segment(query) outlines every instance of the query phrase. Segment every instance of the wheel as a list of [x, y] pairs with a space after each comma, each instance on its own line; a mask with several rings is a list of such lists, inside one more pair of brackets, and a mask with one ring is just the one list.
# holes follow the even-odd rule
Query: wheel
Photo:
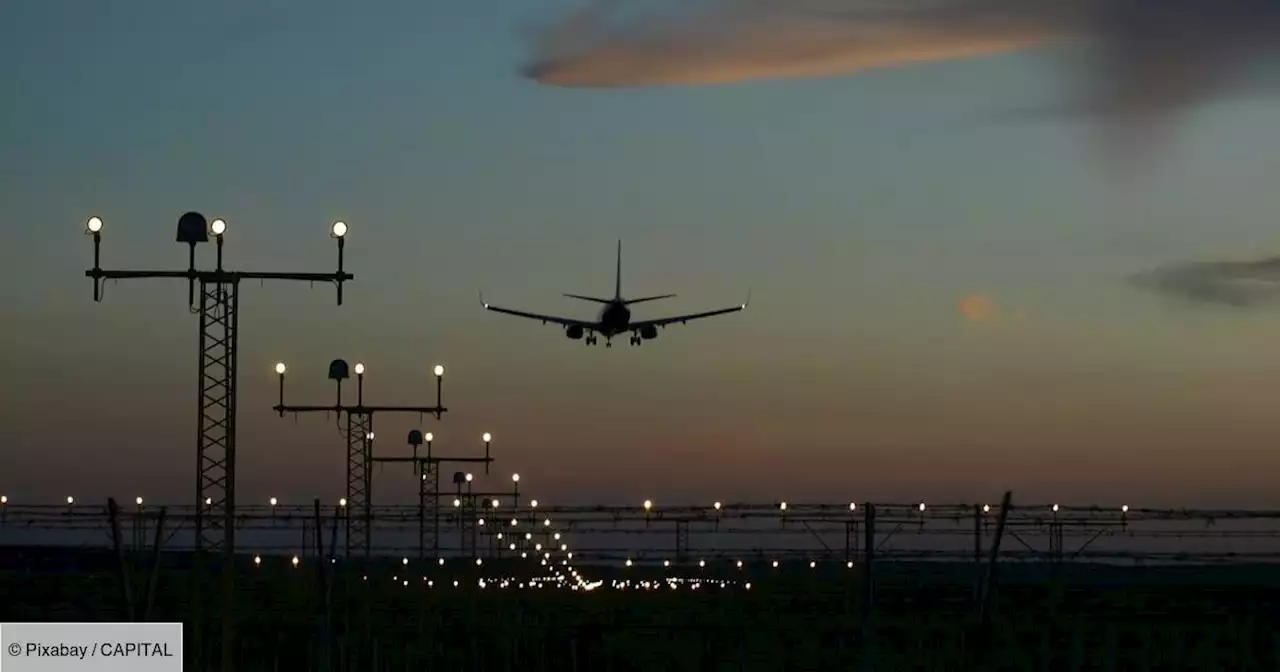
[[607, 348], [611, 348], [612, 346], [612, 344], [611, 340], [607, 340], [606, 342], [606, 346]]

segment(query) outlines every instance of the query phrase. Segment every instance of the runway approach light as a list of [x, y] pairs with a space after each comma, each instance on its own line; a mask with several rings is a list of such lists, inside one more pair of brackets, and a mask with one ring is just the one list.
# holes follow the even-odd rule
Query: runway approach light
[[86, 227], [87, 233], [99, 233], [103, 227], [103, 222], [101, 218], [96, 216], [92, 216], [87, 220]]
[[344, 498], [340, 498], [339, 502], [339, 506], [344, 508], [347, 504], [347, 500], [344, 496]]
[[68, 505], [74, 504], [74, 497], [69, 495], [66, 499]]
[[343, 221], [335, 221], [331, 228], [331, 236], [335, 238], [342, 238], [348, 233], [348, 227]]
[[1124, 505], [1121, 507], [1122, 513], [1127, 513], [1129, 509], [1128, 505]]
[[354, 368], [356, 375], [363, 375], [365, 371], [365, 365], [358, 362]]
[[714, 509], [719, 510], [723, 507], [722, 506], [721, 502], [718, 501], [714, 503]]
[[442, 377], [444, 373], [444, 367], [441, 365], [435, 365], [433, 371], [435, 376]]
[[473, 481], [473, 474], [469, 473], [465, 474], [465, 479], [468, 483]]
[[277, 374], [282, 375], [286, 372], [286, 365], [282, 362], [275, 364], [275, 370]]
[[787, 501], [786, 503], [785, 501], [780, 503], [780, 510], [782, 511], [786, 511], [787, 509]]
[[856, 511], [857, 507], [856, 503], [851, 502], [849, 506], [849, 510], [852, 511]]
[[140, 506], [142, 505], [144, 500], [141, 496], [135, 498], [136, 505]]
[[299, 564], [300, 561], [297, 555], [293, 556], [291, 561], [292, 565], [296, 568]]
[[531, 508], [537, 508], [538, 504], [538, 500], [534, 499], [535, 500], [531, 500], [530, 504]]
[[278, 502], [277, 498], [273, 497], [271, 498], [270, 499], [270, 505], [274, 507], [278, 504]]
[[1059, 505], [1055, 503], [1052, 507], [1052, 511], [1056, 513], [1059, 511]]
[[425, 434], [424, 439], [427, 443], [431, 443], [432, 442], [434, 437], [432, 433], [429, 432]]
[[211, 223], [210, 228], [211, 232], [216, 236], [221, 236], [225, 233], [227, 226], [226, 222], [222, 219], [216, 219]]
[[7, 504], [8, 500], [7, 496], [0, 496], [0, 504]]
[[651, 500], [644, 500], [643, 504], [643, 508], [647, 511], [648, 511], [652, 508], [652, 504]]
[[926, 506], [924, 502], [920, 503], [918, 507], [920, 512], [922, 512], [926, 510]]
[[482, 440], [486, 443], [490, 443], [492, 438], [492, 436], [489, 432], [485, 432], [482, 436]]
[[520, 480], [520, 475], [517, 473], [513, 474], [511, 478], [513, 482], [518, 483]]
[[983, 505], [982, 509], [984, 513], [988, 513], [990, 510], [990, 505]]

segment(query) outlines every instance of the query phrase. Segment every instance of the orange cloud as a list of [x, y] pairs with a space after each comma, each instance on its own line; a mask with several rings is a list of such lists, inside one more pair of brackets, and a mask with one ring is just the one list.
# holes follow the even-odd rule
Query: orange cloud
[[967, 296], [957, 302], [957, 310], [970, 322], [984, 322], [996, 318], [999, 312], [997, 304], [989, 295], [979, 293]]

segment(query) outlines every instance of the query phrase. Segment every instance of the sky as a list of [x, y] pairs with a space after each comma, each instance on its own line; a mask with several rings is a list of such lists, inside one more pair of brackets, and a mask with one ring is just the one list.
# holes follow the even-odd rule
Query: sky
[[[522, 75], [536, 49], [535, 28], [566, 15], [570, 2], [511, 3], [282, 1], [63, 3], [17, 0], [0, 4], [0, 227], [7, 250], [0, 271], [0, 371], [7, 382], [0, 412], [0, 490], [16, 501], [145, 496], [151, 501], [189, 502], [195, 470], [196, 324], [180, 281], [118, 282], [93, 303], [86, 217], [102, 216], [104, 268], [182, 268], [186, 254], [173, 240], [176, 218], [190, 209], [227, 220], [226, 265], [239, 270], [333, 271], [332, 220], [348, 222], [347, 269], [355, 275], [339, 308], [330, 288], [291, 283], [243, 286], [239, 362], [239, 501], [336, 499], [343, 494], [345, 448], [330, 418], [275, 416], [275, 362], [287, 362], [289, 403], [327, 403], [329, 360], [364, 361], [370, 404], [432, 404], [431, 366], [446, 365], [444, 420], [378, 416], [379, 454], [408, 454], [400, 438], [415, 426], [435, 433], [439, 452], [481, 451], [480, 433], [492, 431], [496, 483], [519, 471], [524, 492], [550, 503], [703, 503], [713, 501], [989, 501], [1011, 488], [1017, 501], [1175, 506], [1264, 506], [1273, 501], [1275, 391], [1280, 387], [1280, 316], [1266, 304], [1183, 300], [1144, 290], [1132, 277], [1173, 263], [1267, 258], [1279, 249], [1275, 102], [1255, 95], [1211, 101], [1183, 114], [1153, 160], [1117, 178], [1088, 119], [1010, 119], [1008, 110], [1056, 103], [1061, 93], [1053, 57], [1027, 50], [844, 74], [669, 87], [583, 89], [543, 84]], [[745, 312], [669, 329], [642, 347], [585, 348], [555, 327], [483, 311], [477, 293], [499, 306], [591, 318], [594, 307], [559, 295], [610, 293], [615, 240], [624, 240], [623, 294], [679, 294], [636, 309], [643, 318], [752, 302]], [[412, 502], [412, 476], [387, 467], [375, 475], [375, 501]]]

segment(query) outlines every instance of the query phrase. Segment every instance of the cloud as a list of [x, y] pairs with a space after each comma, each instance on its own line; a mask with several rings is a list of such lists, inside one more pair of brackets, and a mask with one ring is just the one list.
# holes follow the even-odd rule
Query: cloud
[[1257, 65], [1280, 55], [1280, 3], [1275, 0], [666, 0], [596, 0], [541, 32], [539, 45], [523, 74], [545, 84], [575, 87], [604, 87], [724, 83], [758, 79], [850, 74], [868, 69], [1013, 51], [1061, 41], [1082, 41], [1095, 47], [1081, 63], [1088, 88], [1071, 109], [1104, 118], [1128, 133], [1146, 129], [1159, 116], [1220, 94], [1255, 73]]
[[1191, 262], [1165, 265], [1133, 276], [1130, 281], [1137, 287], [1194, 303], [1213, 304], [1242, 308], [1253, 308], [1280, 304], [1280, 257], [1249, 262]]
[[994, 299], [985, 294], [974, 294], [962, 298], [957, 303], [957, 311], [970, 322], [983, 322], [995, 319], [999, 313], [999, 309]]

